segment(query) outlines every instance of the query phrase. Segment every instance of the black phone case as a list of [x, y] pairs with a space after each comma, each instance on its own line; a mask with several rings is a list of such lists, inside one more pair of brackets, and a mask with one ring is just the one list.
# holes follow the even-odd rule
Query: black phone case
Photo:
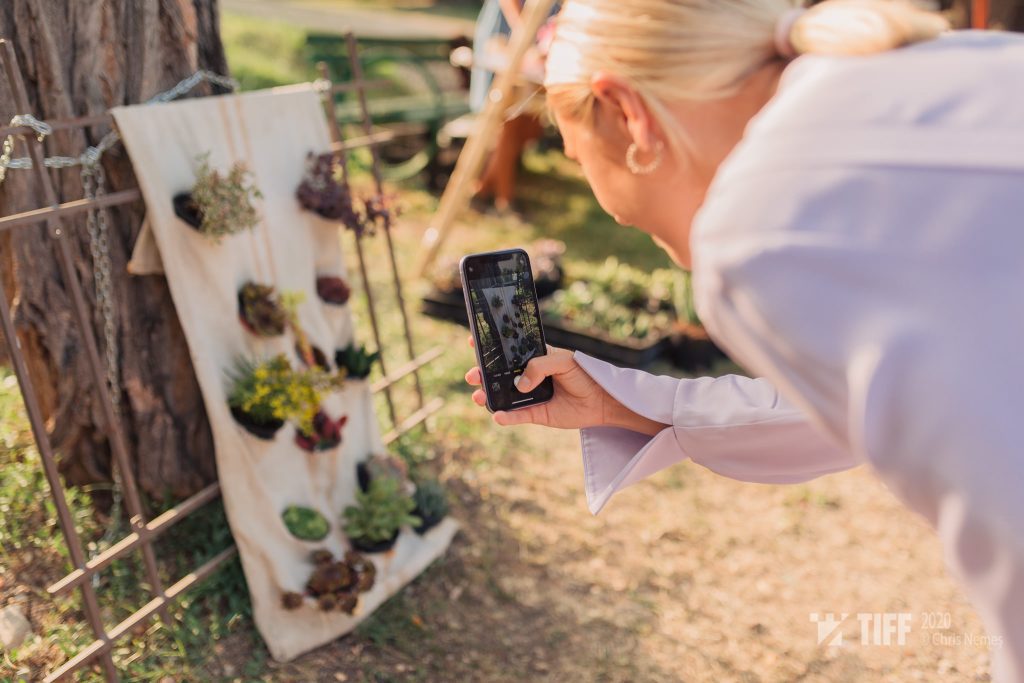
[[[483, 380], [483, 359], [481, 354], [479, 337], [476, 325], [475, 316], [469, 296], [469, 286], [466, 271], [466, 265], [469, 260], [481, 257], [491, 257], [516, 254], [521, 254], [532, 271], [532, 265], [526, 251], [520, 248], [476, 253], [463, 256], [459, 265], [460, 276], [470, 329], [474, 340], [474, 350], [478, 365], [481, 369], [481, 376]], [[547, 355], [548, 349], [542, 321], [539, 312], [539, 300], [536, 290], [536, 285], [531, 274], [530, 282], [533, 289], [533, 301], [537, 305], [538, 319], [542, 351], [539, 355]], [[487, 410], [492, 414], [496, 411], [492, 403], [489, 388], [486, 381], [482, 381], [482, 388], [485, 393]], [[511, 410], [516, 410], [550, 402], [554, 394], [554, 388], [552, 385], [552, 397], [548, 399], [531, 403]]]

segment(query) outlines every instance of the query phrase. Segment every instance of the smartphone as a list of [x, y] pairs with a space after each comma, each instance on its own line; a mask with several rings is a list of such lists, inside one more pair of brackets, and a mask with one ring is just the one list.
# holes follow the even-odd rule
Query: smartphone
[[549, 377], [528, 393], [519, 392], [514, 385], [515, 378], [521, 375], [530, 359], [548, 353], [529, 258], [522, 248], [468, 255], [460, 261], [460, 271], [467, 311], [488, 408], [492, 412], [514, 410], [549, 402], [554, 394], [553, 380]]

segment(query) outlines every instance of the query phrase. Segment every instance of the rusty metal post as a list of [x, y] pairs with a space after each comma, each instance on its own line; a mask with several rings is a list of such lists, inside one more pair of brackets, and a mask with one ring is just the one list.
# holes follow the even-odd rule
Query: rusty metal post
[[[368, 306], [368, 311], [372, 330], [379, 355], [379, 361], [382, 372], [386, 377], [387, 373], [383, 350], [383, 345], [378, 323], [375, 306], [362, 243], [362, 235], [357, 233], [354, 237], [361, 276]], [[326, 85], [324, 96], [324, 107], [333, 143], [343, 143], [343, 136], [337, 121], [332, 83], [328, 67], [324, 61], [317, 64], [321, 79]], [[384, 392], [386, 401], [393, 426], [398, 426], [398, 420], [390, 387], [385, 387]], [[347, 152], [343, 150], [339, 152], [344, 182], [348, 183]]]
[[[95, 390], [105, 422], [106, 430], [115, 463], [121, 475], [121, 483], [133, 530], [143, 536], [146, 532], [142, 506], [121, 428], [106, 383], [106, 376], [95, 338], [90, 317], [75, 269], [73, 257], [61, 219], [50, 217], [46, 222], [51, 240], [56, 243], [60, 271], [71, 296], [72, 308], [86, 351]], [[29, 107], [28, 97], [22, 80], [13, 46], [9, 41], [3, 40], [6, 73], [17, 111], [27, 112]], [[41, 144], [25, 141], [45, 201], [51, 206], [56, 205], [58, 200], [46, 168]], [[150, 591], [154, 597], [164, 597], [153, 548], [148, 544], [144, 544], [142, 550], [146, 576], [150, 584]], [[159, 612], [166, 620], [167, 614], [163, 609]]]
[[[407, 313], [389, 223], [383, 227], [393, 279], [395, 292], [401, 316], [408, 355], [410, 362], [416, 358], [409, 320]], [[354, 34], [350, 32], [346, 36], [346, 40], [353, 77], [357, 85], [356, 89], [361, 111], [364, 134], [368, 136], [373, 134], [373, 127], [366, 96], [362, 67]], [[371, 169], [379, 202], [384, 202], [383, 187], [376, 147], [371, 145], [369, 148], [371, 156]], [[418, 408], [422, 409], [424, 405], [423, 393], [418, 371], [413, 374], [418, 403]]]
[[[64, 492], [62, 483], [33, 384], [28, 371], [12, 319], [5, 290], [0, 279], [0, 321], [8, 351], [22, 395], [29, 420], [56, 508], [59, 522], [73, 564], [80, 569], [85, 566], [86, 560]], [[95, 637], [102, 641], [110, 641], [102, 623], [101, 613], [95, 591], [91, 584], [86, 583], [82, 587], [84, 610]], [[0, 41], [5, 49], [2, 53], [6, 74], [13, 87], [14, 78], [20, 78], [15, 62], [12, 46], [6, 41]], [[100, 660], [107, 681], [118, 681], [118, 674], [108, 651]], [[21, 107], [23, 100], [17, 104]]]

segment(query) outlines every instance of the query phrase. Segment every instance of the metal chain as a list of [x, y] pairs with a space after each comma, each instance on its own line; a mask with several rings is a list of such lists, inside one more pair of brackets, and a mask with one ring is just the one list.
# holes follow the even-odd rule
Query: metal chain
[[[146, 104], [165, 103], [184, 95], [203, 82], [209, 82], [235, 91], [239, 85], [234, 79], [205, 70], [200, 70], [180, 82], [170, 89], [158, 94], [146, 101]], [[95, 165], [103, 154], [121, 139], [115, 128], [103, 137], [98, 145], [88, 147], [80, 157], [55, 156], [44, 159], [44, 166], [48, 168], [62, 168]], [[5, 139], [0, 157], [0, 183], [2, 183], [7, 169], [32, 169], [31, 158], [10, 158], [13, 151], [13, 134]], [[52, 132], [49, 125], [29, 115], [18, 115], [11, 119], [10, 126], [29, 126], [38, 133], [41, 139]]]
[[[115, 415], [121, 415], [121, 398], [118, 353], [111, 282], [112, 264], [109, 251], [108, 227], [106, 210], [93, 207], [86, 212], [86, 222], [92, 259], [96, 301], [95, 309], [103, 329], [108, 391]], [[120, 474], [118, 468], [113, 468], [114, 485], [111, 490], [112, 500], [109, 525], [106, 532], [99, 542], [101, 550], [111, 546], [122, 533], [121, 512], [122, 500]], [[105, 174], [97, 156], [95, 162], [83, 165], [81, 173], [84, 199], [93, 200], [105, 194]], [[95, 586], [98, 579], [98, 575], [93, 577]]]
[[[31, 160], [26, 158], [12, 160], [14, 135], [10, 135], [5, 138], [0, 155], [0, 183], [4, 181], [7, 168], [31, 168]], [[38, 141], [42, 142], [45, 137], [52, 133], [52, 127], [44, 121], [40, 121], [30, 114], [23, 114], [12, 117], [10, 126], [24, 126], [32, 128], [37, 134]]]
[[[108, 388], [115, 411], [119, 411], [120, 399], [120, 386], [118, 366], [118, 348], [115, 325], [111, 279], [112, 266], [109, 250], [109, 231], [105, 210], [93, 207], [85, 214], [92, 258], [96, 300], [96, 309], [99, 315], [104, 337]], [[105, 193], [105, 175], [101, 165], [97, 163], [92, 165], [83, 166], [81, 173], [84, 198], [88, 200], [94, 200]]]

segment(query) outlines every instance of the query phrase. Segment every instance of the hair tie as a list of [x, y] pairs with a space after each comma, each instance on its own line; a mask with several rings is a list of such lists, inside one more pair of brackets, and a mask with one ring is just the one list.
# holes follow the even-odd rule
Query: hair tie
[[791, 34], [796, 21], [803, 15], [806, 10], [804, 8], [796, 7], [786, 11], [780, 16], [776, 23], [774, 41], [776, 50], [779, 55], [787, 59], [792, 59], [796, 57], [797, 53], [791, 41]]

